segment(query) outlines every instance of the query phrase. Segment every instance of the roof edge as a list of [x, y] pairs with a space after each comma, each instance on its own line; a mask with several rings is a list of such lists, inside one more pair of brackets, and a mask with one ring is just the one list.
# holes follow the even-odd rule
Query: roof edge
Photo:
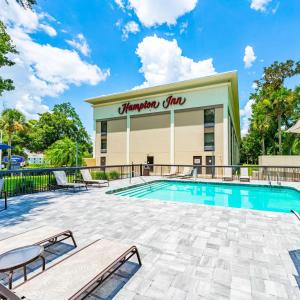
[[86, 102], [92, 105], [98, 105], [96, 104], [106, 103], [129, 99], [133, 98], [137, 98], [141, 96], [145, 97], [146, 96], [154, 95], [162, 93], [177, 91], [184, 89], [204, 86], [208, 86], [212, 84], [224, 83], [229, 81], [233, 83], [237, 80], [237, 71], [228, 71], [230, 72], [218, 73], [213, 75], [182, 81], [151, 87], [133, 90], [129, 90], [129, 91], [96, 97], [91, 98], [84, 100]]

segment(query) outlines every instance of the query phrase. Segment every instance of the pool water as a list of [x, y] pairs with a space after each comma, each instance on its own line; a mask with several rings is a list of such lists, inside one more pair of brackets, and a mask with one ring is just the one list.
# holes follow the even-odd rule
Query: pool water
[[118, 195], [137, 198], [163, 200], [164, 201], [187, 202], [189, 203], [238, 208], [242, 208], [266, 211], [283, 212], [290, 212], [291, 208], [296, 211], [300, 211], [300, 192], [292, 188], [273, 186], [264, 186], [240, 184], [195, 182], [167, 181], [156, 181], [141, 186], [131, 187], [124, 190], [113, 192]]

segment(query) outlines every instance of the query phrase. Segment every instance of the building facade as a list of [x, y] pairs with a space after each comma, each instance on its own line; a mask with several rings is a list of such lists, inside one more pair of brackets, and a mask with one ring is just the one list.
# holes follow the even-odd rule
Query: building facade
[[185, 164], [208, 165], [230, 165], [239, 163], [240, 126], [239, 117], [239, 103], [236, 71], [175, 83], [106, 96], [85, 100], [93, 106], [95, 139], [94, 146], [94, 156], [97, 165], [111, 165], [148, 163], [153, 164]]

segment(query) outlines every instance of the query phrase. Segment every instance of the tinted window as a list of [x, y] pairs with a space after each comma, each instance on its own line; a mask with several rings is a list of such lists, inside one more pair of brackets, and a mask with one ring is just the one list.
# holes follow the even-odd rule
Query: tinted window
[[213, 109], [208, 109], [204, 110], [204, 123], [207, 124], [214, 124], [215, 120], [215, 110]]

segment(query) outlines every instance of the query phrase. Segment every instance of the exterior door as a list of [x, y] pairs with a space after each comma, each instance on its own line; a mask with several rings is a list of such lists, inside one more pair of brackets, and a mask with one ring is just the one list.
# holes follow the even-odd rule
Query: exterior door
[[[215, 165], [215, 157], [213, 156], [206, 156], [206, 166]], [[215, 170], [213, 169], [215, 168], [210, 167], [206, 167], [206, 174], [209, 174], [214, 175]]]
[[[202, 166], [202, 156], [193, 156], [193, 165], [196, 166]], [[201, 167], [197, 167], [197, 174], [201, 174], [202, 173], [202, 169]]]
[[154, 157], [152, 156], [147, 156], [147, 164], [152, 166], [149, 167], [150, 172], [153, 172]]
[[100, 160], [100, 164], [101, 166], [105, 166], [106, 164], [106, 157], [101, 157]]

